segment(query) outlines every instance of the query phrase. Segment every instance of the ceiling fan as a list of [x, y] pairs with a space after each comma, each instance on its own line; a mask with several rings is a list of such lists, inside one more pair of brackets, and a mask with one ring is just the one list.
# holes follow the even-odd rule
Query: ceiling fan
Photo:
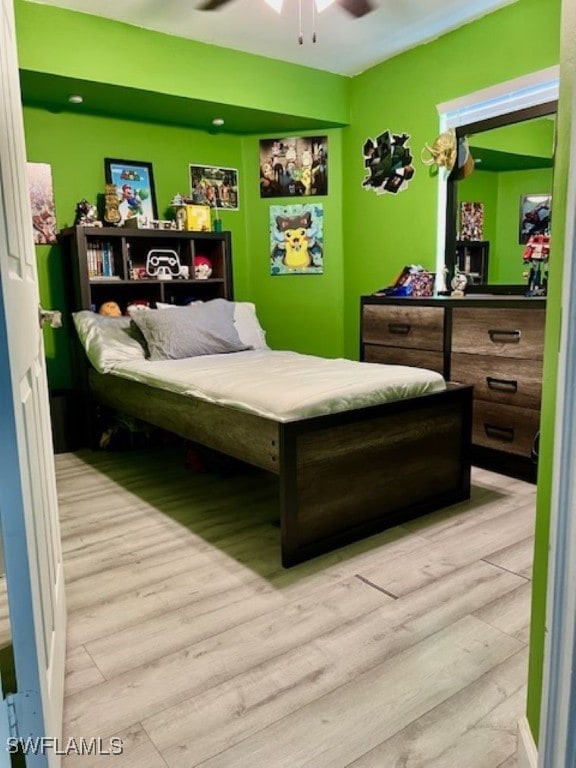
[[[359, 18], [365, 15], [374, 9], [374, 6], [367, 0], [315, 0], [315, 6], [318, 12], [320, 12], [333, 3], [337, 4], [354, 17]], [[232, 0], [205, 0], [205, 2], [198, 6], [198, 10], [205, 10], [210, 11], [219, 9]], [[266, 0], [277, 12], [281, 12], [282, 0]]]

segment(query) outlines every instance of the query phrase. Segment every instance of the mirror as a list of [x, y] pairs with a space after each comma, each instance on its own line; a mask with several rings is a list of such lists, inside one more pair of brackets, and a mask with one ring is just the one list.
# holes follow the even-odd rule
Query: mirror
[[454, 168], [447, 182], [446, 265], [450, 278], [458, 271], [466, 273], [468, 281], [467, 293], [481, 292], [526, 294], [531, 266], [523, 261], [523, 254], [530, 235], [549, 234], [555, 129], [556, 102], [549, 103], [457, 128], [456, 133], [460, 145], [463, 139], [467, 140], [471, 156], [475, 161], [473, 171], [468, 174], [461, 168]]

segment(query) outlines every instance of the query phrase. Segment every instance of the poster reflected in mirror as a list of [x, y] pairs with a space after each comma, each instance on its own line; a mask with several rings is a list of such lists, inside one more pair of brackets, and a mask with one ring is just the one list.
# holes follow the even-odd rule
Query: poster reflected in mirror
[[520, 201], [519, 234], [519, 244], [525, 245], [532, 235], [541, 235], [550, 234], [551, 204], [551, 194], [533, 194], [521, 196]]

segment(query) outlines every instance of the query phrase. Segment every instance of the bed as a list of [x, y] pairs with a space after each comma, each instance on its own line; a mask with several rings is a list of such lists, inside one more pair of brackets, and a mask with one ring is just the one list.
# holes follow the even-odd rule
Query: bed
[[[172, 331], [186, 320], [196, 324], [199, 315], [168, 311], [139, 311], [130, 318], [102, 319], [90, 312], [75, 313], [76, 326], [91, 364], [88, 377], [90, 398], [95, 403], [137, 418], [274, 473], [279, 477], [281, 544], [282, 565], [288, 567], [411, 518], [469, 498], [472, 388], [445, 383], [438, 373], [418, 369], [322, 358], [269, 350], [251, 304], [226, 302], [234, 310], [236, 349], [225, 351], [218, 348], [187, 356], [154, 356], [155, 340], [144, 334], [148, 349], [144, 352], [140, 332], [163, 316]], [[107, 322], [109, 339], [102, 340], [101, 326]], [[160, 338], [163, 344], [168, 336], [163, 327]]]

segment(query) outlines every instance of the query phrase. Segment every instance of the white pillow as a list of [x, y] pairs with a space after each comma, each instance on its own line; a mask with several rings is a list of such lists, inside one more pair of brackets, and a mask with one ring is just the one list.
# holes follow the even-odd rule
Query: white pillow
[[131, 322], [131, 318], [126, 316], [116, 317], [105, 316], [88, 310], [84, 310], [72, 314], [74, 324], [81, 342], [91, 363], [99, 373], [108, 373], [119, 363], [136, 360], [144, 360], [146, 356], [146, 351], [143, 340], [138, 329]]
[[[233, 302], [234, 306], [234, 325], [243, 344], [256, 350], [268, 350], [270, 349], [266, 342], [265, 332], [262, 328], [257, 317], [255, 305], [250, 302]], [[156, 309], [178, 308], [178, 305], [156, 302]], [[196, 304], [200, 304], [203, 302], [192, 302], [189, 306]]]

